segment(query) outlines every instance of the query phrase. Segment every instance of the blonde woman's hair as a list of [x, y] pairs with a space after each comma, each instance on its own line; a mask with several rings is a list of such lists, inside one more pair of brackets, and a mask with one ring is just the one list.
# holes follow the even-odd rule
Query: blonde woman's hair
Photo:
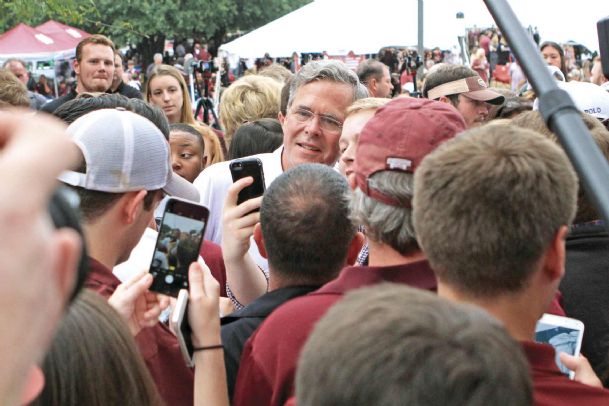
[[206, 167], [216, 163], [221, 162], [225, 160], [223, 149], [219, 138], [213, 130], [209, 127], [205, 125], [198, 122], [194, 122], [196, 123], [191, 124], [201, 135], [203, 138], [205, 147], [205, 151], [207, 154], [207, 160]]
[[280, 110], [281, 84], [275, 80], [268, 77], [264, 77], [259, 75], [248, 75], [236, 81], [224, 91], [219, 107], [220, 111], [220, 117], [224, 128], [225, 140], [228, 147], [232, 138], [238, 127], [247, 122], [254, 121], [261, 118], [277, 118], [278, 114]]
[[347, 109], [345, 118], [362, 111], [369, 110], [376, 110], [381, 107], [388, 103], [392, 99], [384, 98], [379, 98], [369, 97], [367, 98], [359, 99], [352, 103]]

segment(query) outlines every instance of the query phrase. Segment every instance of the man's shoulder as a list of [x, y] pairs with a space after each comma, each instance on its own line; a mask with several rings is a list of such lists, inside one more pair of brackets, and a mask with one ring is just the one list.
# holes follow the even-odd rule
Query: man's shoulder
[[46, 112], [52, 114], [59, 107], [66, 102], [75, 98], [75, 94], [70, 93], [63, 96], [61, 96], [44, 104], [42, 108], [41, 107], [41, 111]]
[[[269, 344], [275, 341], [281, 341], [285, 343], [291, 340], [301, 341], [302, 339], [307, 337], [314, 324], [324, 315], [326, 311], [342, 297], [342, 295], [336, 294], [319, 294], [314, 292], [310, 294], [295, 298], [283, 304], [273, 311], [264, 321], [260, 326], [253, 337], [253, 344], [262, 343]], [[288, 338], [281, 333], [288, 330], [291, 332]]]

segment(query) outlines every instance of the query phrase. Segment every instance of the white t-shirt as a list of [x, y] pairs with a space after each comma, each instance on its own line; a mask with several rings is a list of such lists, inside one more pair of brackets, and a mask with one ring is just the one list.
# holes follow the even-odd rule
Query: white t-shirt
[[[212, 165], [204, 170], [195, 180], [193, 184], [200, 194], [200, 203], [209, 209], [210, 214], [204, 238], [217, 244], [221, 244], [222, 236], [222, 213], [224, 204], [228, 189], [233, 183], [229, 167], [230, 161], [226, 161]], [[272, 153], [253, 155], [262, 161], [266, 189], [273, 181], [283, 173], [281, 158], [283, 150], [283, 145]], [[256, 244], [252, 241], [250, 249], [250, 254], [256, 263], [265, 270], [269, 269], [265, 259], [261, 257], [257, 249]]]

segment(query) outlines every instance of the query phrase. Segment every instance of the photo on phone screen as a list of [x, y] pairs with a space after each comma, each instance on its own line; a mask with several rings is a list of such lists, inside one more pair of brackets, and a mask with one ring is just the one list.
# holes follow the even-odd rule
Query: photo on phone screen
[[170, 322], [173, 330], [176, 334], [180, 348], [187, 365], [191, 367], [194, 365], [193, 358], [192, 332], [188, 322], [188, 302], [189, 296], [187, 290], [181, 290], [178, 297]]
[[555, 348], [556, 354], [555, 360], [557, 365], [561, 372], [573, 379], [574, 373], [566, 367], [560, 362], [559, 355], [562, 352], [575, 356], [579, 355], [583, 336], [583, 323], [575, 319], [564, 317], [545, 314], [538, 322], [536, 326], [535, 339], [536, 342], [550, 344]]
[[180, 289], [188, 289], [188, 269], [191, 263], [197, 261], [209, 212], [204, 206], [172, 198], [168, 200], [162, 219], [150, 268], [150, 272], [154, 279], [150, 290], [176, 297]]
[[265, 183], [262, 163], [259, 158], [250, 157], [234, 160], [229, 165], [233, 181], [233, 182], [246, 177], [253, 177], [253, 183], [240, 191], [238, 198], [237, 204], [240, 204], [246, 201], [263, 195], [265, 188]]

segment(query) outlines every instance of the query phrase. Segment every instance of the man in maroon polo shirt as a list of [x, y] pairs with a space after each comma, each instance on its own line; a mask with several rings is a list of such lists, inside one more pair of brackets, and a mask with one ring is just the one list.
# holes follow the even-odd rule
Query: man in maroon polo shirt
[[[163, 196], [163, 192], [181, 197], [188, 195], [190, 186], [187, 181], [174, 175], [171, 169], [170, 148], [162, 133], [152, 122], [141, 116], [123, 109], [103, 109], [86, 114], [75, 121], [68, 127], [68, 132], [84, 157], [83, 165], [76, 171], [66, 171], [58, 178], [65, 183], [74, 187], [79, 196], [85, 237], [90, 258], [90, 271], [85, 286], [106, 297], [110, 296], [121, 282], [112, 274], [112, 268], [127, 259], [153, 217], [154, 209]], [[154, 327], [141, 330], [135, 338], [146, 363], [165, 402], [171, 405], [193, 405], [193, 371], [186, 366], [179, 349], [177, 339], [163, 324], [157, 323]]]
[[365, 226], [369, 245], [369, 267], [348, 267], [341, 272], [337, 279], [313, 293], [290, 301], [273, 312], [247, 342], [242, 355], [233, 401], [235, 405], [281, 405], [294, 394], [294, 376], [299, 353], [316, 321], [347, 291], [385, 281], [402, 283], [418, 288], [435, 291], [436, 285], [435, 278], [416, 242], [411, 222], [412, 174], [419, 162], [439, 144], [451, 138], [465, 129], [465, 124], [459, 112], [448, 104], [423, 99], [401, 98], [392, 101], [379, 109], [362, 130], [355, 159], [355, 189], [352, 201], [352, 215], [354, 222]]
[[535, 404], [540, 405], [609, 405], [609, 391], [581, 383], [576, 380], [600, 386], [600, 381], [592, 374], [586, 380], [577, 375], [590, 367], [585, 359], [561, 355], [562, 362], [577, 373], [573, 382], [556, 367], [554, 350], [551, 346], [533, 342], [536, 323], [555, 295], [564, 272], [566, 235], [575, 213], [577, 201], [577, 178], [565, 154], [558, 145], [531, 131], [506, 125], [474, 129], [443, 145], [426, 158], [416, 172], [413, 206], [414, 224], [418, 240], [438, 278], [438, 294], [450, 300], [478, 305], [501, 321], [513, 338], [520, 341], [532, 369]]

